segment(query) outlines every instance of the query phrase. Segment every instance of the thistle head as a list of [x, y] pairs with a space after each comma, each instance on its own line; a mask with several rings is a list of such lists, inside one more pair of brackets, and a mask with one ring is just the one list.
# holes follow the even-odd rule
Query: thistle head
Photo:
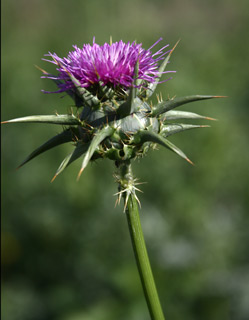
[[[102, 101], [108, 100], [111, 92], [119, 101], [119, 98], [126, 99], [132, 85], [141, 90], [147, 88], [149, 84], [155, 83], [160, 75], [159, 68], [159, 64], [170, 51], [165, 49], [170, 45], [167, 45], [152, 54], [152, 48], [162, 40], [161, 38], [147, 50], [142, 48], [142, 44], [138, 44], [135, 42], [124, 43], [122, 40], [114, 43], [106, 43], [101, 46], [95, 43], [95, 39], [93, 39], [93, 44], [84, 44], [82, 48], [79, 48], [75, 45], [73, 46], [74, 50], [70, 52], [66, 57], [61, 58], [55, 53], [48, 52], [47, 56], [51, 59], [43, 59], [56, 65], [57, 75], [45, 74], [44, 77], [56, 81], [58, 88], [57, 92], [65, 92], [70, 95], [74, 94], [82, 100], [81, 94], [82, 88], [86, 88], [88, 92], [97, 98]], [[105, 92], [109, 88], [109, 95]], [[82, 106], [85, 102], [83, 98]], [[170, 72], [166, 70], [164, 73]]]
[[72, 98], [77, 109], [75, 113], [61, 115], [33, 116], [11, 120], [6, 122], [38, 122], [58, 124], [68, 126], [62, 132], [45, 143], [28, 156], [21, 166], [43, 152], [63, 143], [74, 142], [74, 149], [62, 162], [57, 171], [54, 178], [64, 170], [67, 166], [80, 157], [83, 157], [79, 176], [90, 161], [100, 158], [109, 158], [119, 164], [144, 155], [148, 149], [153, 148], [155, 144], [159, 144], [169, 149], [191, 163], [185, 153], [169, 141], [167, 137], [173, 134], [189, 129], [202, 127], [204, 126], [179, 123], [179, 119], [212, 119], [194, 113], [172, 110], [183, 104], [195, 101], [213, 98], [218, 96], [201, 96], [197, 95], [165, 100], [159, 99], [157, 105], [152, 105], [148, 100], [154, 92], [158, 84], [168, 80], [161, 80], [162, 74], [175, 72], [165, 70], [174, 48], [168, 51], [168, 44], [158, 50], [154, 49], [162, 39], [158, 39], [149, 49], [144, 49], [141, 44], [120, 41], [100, 46], [93, 41], [93, 45], [87, 44], [80, 48], [73, 46], [74, 50], [65, 57], [61, 58], [55, 53], [48, 53], [49, 59], [43, 59], [55, 65], [57, 74], [53, 75], [41, 69], [44, 78], [52, 79], [56, 84], [58, 88], [55, 92], [60, 93], [64, 92]]

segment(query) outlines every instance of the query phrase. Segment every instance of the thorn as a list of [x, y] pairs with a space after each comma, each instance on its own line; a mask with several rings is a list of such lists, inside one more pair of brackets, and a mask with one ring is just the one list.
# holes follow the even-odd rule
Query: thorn
[[61, 66], [59, 62], [52, 56], [51, 56], [55, 63], [60, 67]]
[[214, 98], [228, 98], [228, 96], [211, 96]]
[[116, 194], [113, 196], [117, 195], [118, 195], [118, 196], [115, 203], [115, 209], [117, 205], [120, 205], [121, 197], [121, 193], [120, 192]]
[[219, 120], [214, 118], [209, 117], [205, 117], [206, 120], [217, 121]]
[[134, 186], [134, 188], [135, 190], [140, 192], [143, 193], [143, 191], [138, 188]]
[[78, 174], [77, 179], [78, 182], [79, 180], [81, 175], [84, 169], [85, 168], [81, 168], [81, 169]]
[[57, 65], [65, 71], [68, 75], [70, 77], [71, 74], [70, 73], [63, 64], [62, 64], [58, 61], [52, 56], [52, 58]]
[[95, 128], [86, 122], [85, 125], [89, 127], [91, 129]]
[[171, 56], [171, 55], [180, 41], [180, 39], [179, 39], [169, 53], [169, 56]]
[[53, 183], [54, 180], [56, 179], [57, 175], [56, 173], [53, 178], [52, 178], [50, 182]]
[[194, 166], [195, 164], [188, 158], [186, 158], [186, 159], [190, 164]]
[[50, 74], [48, 72], [36, 65], [34, 65], [35, 67], [43, 73], [46, 74]]
[[[135, 198], [139, 205], [139, 206], [141, 210], [141, 203], [139, 199], [135, 193], [135, 196], [134, 194]], [[140, 190], [139, 189], [139, 191], [140, 191]]]
[[130, 194], [127, 193], [125, 198], [124, 211], [122, 212], [125, 212], [127, 207], [128, 202]]
[[23, 163], [19, 165], [16, 169], [17, 170], [18, 170], [26, 163]]

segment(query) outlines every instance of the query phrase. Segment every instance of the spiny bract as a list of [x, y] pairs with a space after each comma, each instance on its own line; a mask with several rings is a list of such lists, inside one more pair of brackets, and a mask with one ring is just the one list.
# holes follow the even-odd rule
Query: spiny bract
[[78, 110], [75, 114], [55, 115], [44, 115], [32, 116], [5, 121], [5, 123], [24, 122], [35, 122], [59, 124], [67, 127], [59, 134], [55, 136], [38, 148], [28, 156], [21, 166], [40, 154], [54, 147], [67, 142], [74, 142], [75, 149], [62, 161], [53, 179], [75, 160], [83, 155], [83, 160], [79, 176], [90, 161], [100, 158], [108, 158], [119, 163], [144, 155], [150, 147], [159, 144], [171, 150], [189, 162], [191, 162], [184, 153], [166, 138], [171, 135], [189, 129], [203, 127], [205, 126], [186, 124], [175, 122], [181, 119], [212, 119], [190, 112], [172, 110], [179, 106], [190, 102], [219, 97], [217, 96], [203, 96], [197, 95], [165, 100], [158, 99], [158, 103], [154, 106], [147, 102], [161, 81], [162, 74], [175, 71], [164, 71], [167, 65], [173, 49], [166, 51], [168, 44], [153, 54], [150, 50], [163, 39], [159, 40], [147, 50], [142, 48], [142, 44], [118, 42], [100, 46], [93, 41], [93, 45], [87, 44], [81, 49], [74, 45], [74, 51], [69, 53], [66, 58], [60, 58], [54, 53], [47, 54], [53, 60], [45, 60], [57, 65], [58, 75], [52, 75], [41, 69], [45, 78], [52, 79], [58, 86], [57, 92], [65, 92], [72, 97]]

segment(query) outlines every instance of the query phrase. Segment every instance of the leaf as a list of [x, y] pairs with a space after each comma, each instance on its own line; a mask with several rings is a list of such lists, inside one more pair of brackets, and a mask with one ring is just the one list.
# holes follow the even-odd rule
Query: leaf
[[72, 114], [73, 115], [40, 115], [30, 116], [13, 119], [6, 121], [2, 122], [2, 124], [9, 123], [47, 123], [51, 124], [68, 125], [81, 125], [81, 123], [80, 119], [76, 117]]
[[82, 87], [79, 81], [67, 70], [65, 66], [58, 61], [53, 58], [56, 64], [65, 71], [75, 86], [77, 91], [79, 95], [86, 104], [86, 105], [90, 107], [94, 107], [100, 104], [100, 103], [99, 99], [95, 96], [92, 95], [86, 88]]
[[188, 158], [183, 151], [182, 151], [176, 146], [168, 140], [158, 134], [148, 130], [140, 130], [134, 137], [139, 139], [141, 143], [150, 142], [158, 143], [159, 144], [165, 147], [174, 152], [187, 161], [191, 164], [193, 164], [191, 160], [189, 159]]
[[101, 101], [104, 96], [106, 99], [110, 99], [114, 96], [115, 92], [114, 90], [106, 85], [105, 86], [103, 82], [99, 80], [99, 90], [101, 94], [102, 98], [101, 97]]
[[114, 133], [114, 128], [107, 126], [98, 131], [92, 140], [89, 147], [83, 160], [81, 169], [78, 175], [78, 179], [87, 165], [98, 146], [104, 139], [110, 136]]
[[22, 167], [25, 164], [31, 160], [44, 152], [61, 144], [66, 143], [71, 141], [75, 138], [75, 134], [71, 128], [70, 128], [55, 136], [43, 144], [35, 150], [20, 164], [18, 168]]
[[[58, 87], [61, 86], [59, 85], [64, 83], [60, 80], [58, 79], [56, 79], [54, 77], [54, 75], [49, 73], [40, 67], [36, 65], [35, 66], [36, 68], [43, 73], [46, 77], [46, 78], [49, 77], [47, 78], [51, 77], [53, 82], [55, 82]], [[44, 78], [43, 76], [42, 78]]]
[[60, 165], [51, 181], [52, 183], [58, 175], [67, 167], [73, 162], [83, 155], [87, 150], [90, 144], [91, 143], [86, 143], [84, 144], [80, 141], [79, 141], [76, 146], [73, 152], [68, 155], [62, 162]]
[[146, 97], [149, 98], [154, 92], [158, 84], [159, 83], [165, 69], [167, 64], [168, 64], [169, 60], [170, 57], [177, 45], [178, 45], [179, 41], [178, 41], [166, 57], [160, 66], [158, 70], [159, 74], [159, 75], [154, 83], [150, 83], [147, 90], [146, 91]]
[[182, 124], [169, 124], [167, 125], [163, 125], [161, 131], [160, 129], [160, 134], [164, 136], [162, 137], [166, 137], [165, 138], [171, 135], [187, 130], [197, 128], [210, 127], [206, 125], [200, 125]]
[[51, 181], [52, 183], [58, 175], [67, 167], [69, 161], [72, 156], [72, 153], [71, 153], [65, 158], [64, 159], [60, 165]]
[[[36, 65], [34, 66], [39, 70], [44, 74], [45, 74], [45, 77], [52, 80], [58, 87], [59, 88], [63, 85], [63, 81], [62, 81], [58, 79], [54, 78], [54, 75], [49, 73], [43, 69]], [[80, 107], [82, 105], [77, 96], [76, 98], [76, 95], [74, 91], [69, 89], [69, 90], [66, 91], [69, 96], [75, 101], [77, 107]], [[46, 91], [42, 90], [43, 92], [47, 93]]]
[[192, 102], [201, 100], [205, 100], [215, 98], [222, 98], [223, 96], [200, 95], [191, 95], [193, 96], [188, 96], [176, 98], [174, 99], [170, 99], [166, 101], [163, 101], [152, 108], [151, 116], [153, 117], [155, 116], [159, 116], [159, 115], [175, 108], [184, 104], [186, 104]]
[[137, 93], [137, 87], [138, 75], [139, 65], [139, 61], [137, 61], [135, 67], [134, 71], [133, 84], [130, 89], [128, 99], [127, 97], [127, 101], [126, 101], [121, 105], [120, 106], [117, 111], [118, 115], [122, 118], [127, 116], [135, 112], [136, 110], [136, 100], [135, 100]]
[[216, 119], [200, 115], [199, 114], [186, 111], [181, 111], [171, 110], [162, 114], [160, 118], [161, 121], [175, 120], [182, 119], [199, 119], [212, 120], [216, 120]]
[[86, 88], [82, 87], [79, 81], [71, 74], [66, 70], [65, 70], [73, 83], [75, 86], [80, 96], [87, 106], [91, 107], [95, 107], [100, 104], [100, 102], [98, 98], [90, 93]]

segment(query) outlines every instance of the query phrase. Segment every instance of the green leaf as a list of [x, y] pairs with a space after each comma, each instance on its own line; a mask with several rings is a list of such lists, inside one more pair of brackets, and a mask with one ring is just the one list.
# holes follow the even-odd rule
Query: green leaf
[[92, 156], [100, 143], [106, 138], [110, 136], [114, 133], [114, 128], [107, 126], [97, 132], [91, 142], [89, 147], [83, 160], [81, 169], [78, 175], [78, 179], [83, 171], [86, 167]]
[[80, 96], [87, 106], [91, 107], [95, 107], [100, 104], [100, 102], [98, 98], [90, 93], [86, 88], [82, 87], [80, 83], [73, 75], [68, 72], [67, 73], [71, 80], [74, 84]]
[[115, 92], [113, 89], [105, 85], [104, 84], [102, 81], [97, 82], [99, 83], [99, 90], [101, 94], [102, 98], [101, 97], [101, 101], [103, 97], [107, 99], [111, 99], [114, 96]]
[[152, 108], [151, 116], [159, 116], [159, 115], [175, 108], [184, 104], [186, 104], [192, 102], [201, 100], [205, 100], [215, 98], [221, 98], [222, 96], [201, 95], [200, 95], [191, 95], [193, 96], [188, 96], [176, 98], [174, 99], [170, 99], [166, 101], [163, 101], [158, 104]]
[[182, 151], [176, 146], [168, 140], [158, 134], [148, 130], [141, 130], [135, 135], [134, 136], [135, 140], [138, 140], [140, 143], [151, 142], [157, 143], [167, 148], [177, 154], [184, 159], [190, 163], [193, 164], [191, 160], [189, 159], [188, 158], [183, 151]]
[[60, 68], [64, 69], [64, 70], [67, 74], [75, 86], [77, 91], [79, 95], [85, 103], [86, 105], [90, 107], [94, 107], [100, 104], [100, 102], [97, 97], [92, 95], [88, 90], [81, 86], [80, 82], [66, 69], [64, 65], [61, 64], [61, 63], [54, 59], [54, 60]]
[[52, 183], [58, 175], [68, 166], [68, 163], [70, 159], [72, 156], [73, 152], [71, 153], [65, 158], [64, 159], [60, 165], [51, 181]]
[[139, 61], [137, 61], [135, 67], [133, 80], [133, 84], [131, 88], [130, 87], [129, 95], [126, 101], [119, 107], [117, 111], [118, 115], [122, 118], [127, 116], [137, 111], [136, 104], [137, 86], [138, 79]]
[[[52, 78], [51, 80], [55, 83], [56, 83], [56, 84], [59, 88], [62, 83], [63, 85], [63, 81], [57, 79], [53, 79], [54, 75], [49, 73], [43, 69], [36, 65], [34, 66], [44, 74], [47, 76], [53, 77]], [[72, 90], [68, 90], [66, 91], [69, 96], [75, 101], [77, 107], [83, 106], [82, 105], [79, 100], [74, 91]], [[57, 60], [56, 63], [58, 64]]]
[[18, 168], [22, 167], [25, 164], [31, 160], [44, 152], [61, 144], [69, 142], [74, 140], [75, 136], [75, 135], [74, 131], [70, 128], [55, 136], [46, 142], [35, 150], [20, 164]]
[[216, 119], [200, 115], [199, 114], [186, 111], [183, 111], [171, 110], [162, 114], [160, 118], [161, 121], [175, 120], [182, 119], [199, 119], [212, 120], [216, 120]]
[[54, 77], [54, 75], [50, 73], [49, 73], [40, 67], [36, 65], [34, 66], [44, 74], [47, 76], [51, 77], [54, 79], [51, 80], [59, 87], [61, 83], [62, 85], [63, 83], [61, 80], [55, 79], [52, 77]]
[[160, 131], [160, 134], [165, 138], [169, 136], [186, 130], [197, 128], [210, 127], [206, 125], [200, 125], [182, 124], [169, 124], [167, 125], [163, 125]]
[[81, 123], [80, 119], [76, 117], [72, 114], [73, 115], [42, 115], [30, 116], [13, 119], [6, 121], [2, 122], [3, 124], [6, 123], [47, 123], [51, 124], [68, 125], [81, 125]]
[[79, 141], [76, 146], [73, 152], [68, 155], [62, 162], [60, 165], [51, 181], [52, 183], [58, 175], [67, 167], [73, 162], [83, 155], [87, 150], [90, 144], [91, 143], [85, 143], [85, 144], [80, 141]]
[[159, 83], [165, 69], [169, 61], [169, 59], [174, 50], [179, 42], [180, 41], [178, 41], [173, 48], [166, 57], [160, 66], [159, 70], [158, 68], [159, 75], [154, 83], [150, 83], [147, 90], [146, 91], [146, 97], [149, 98], [154, 92], [158, 84]]

